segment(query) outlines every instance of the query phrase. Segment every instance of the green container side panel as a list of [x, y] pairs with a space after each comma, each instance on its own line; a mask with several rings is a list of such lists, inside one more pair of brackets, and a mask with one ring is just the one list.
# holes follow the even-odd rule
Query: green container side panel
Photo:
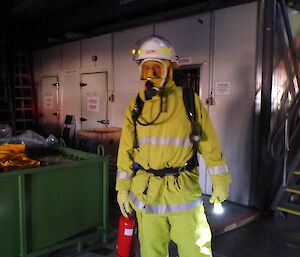
[[[108, 209], [106, 200], [108, 196], [107, 184], [108, 172], [107, 159], [91, 154], [68, 148], [58, 148], [62, 155], [71, 157], [75, 161], [66, 163], [58, 164], [35, 168], [19, 170], [0, 174], [0, 257], [13, 257], [20, 256], [22, 242], [25, 242], [24, 257], [40, 250], [51, 250], [55, 245], [59, 245], [67, 240], [79, 238], [82, 234], [90, 231], [93, 233], [99, 229], [99, 239], [106, 238], [106, 232], [101, 228], [106, 228], [107, 224], [107, 211]], [[24, 217], [23, 223], [26, 227], [26, 234], [21, 242], [20, 217]], [[19, 176], [24, 176], [25, 187], [24, 191], [19, 192], [18, 183]], [[26, 213], [19, 213], [24, 210], [19, 208], [20, 204], [18, 199], [25, 199], [24, 202]]]
[[18, 256], [20, 251], [19, 243], [20, 239], [19, 224], [19, 217], [18, 194], [18, 182], [17, 177], [8, 177], [0, 180], [0, 256]]
[[29, 201], [30, 205], [30, 211], [31, 215], [30, 220], [31, 226], [27, 229], [32, 238], [28, 242], [32, 243], [29, 247], [31, 251], [44, 248], [76, 235], [77, 234], [101, 224], [101, 171], [98, 163], [94, 161], [85, 162], [85, 166], [77, 165], [54, 170], [49, 172], [37, 173], [27, 178], [26, 185], [30, 183], [31, 192]]

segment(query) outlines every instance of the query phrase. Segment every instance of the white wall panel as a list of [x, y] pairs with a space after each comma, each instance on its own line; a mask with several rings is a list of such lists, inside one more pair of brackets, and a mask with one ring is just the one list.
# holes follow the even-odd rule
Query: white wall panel
[[85, 130], [88, 129], [93, 129], [105, 126], [96, 121], [103, 120], [107, 120], [107, 72], [99, 72], [95, 73], [85, 73], [81, 74], [81, 81], [87, 85], [81, 88], [81, 116], [87, 120], [81, 123], [81, 129]]
[[207, 64], [209, 60], [210, 28], [210, 14], [201, 14], [180, 19], [163, 23], [157, 24], [155, 28], [156, 34], [161, 35], [165, 37], [174, 45], [177, 54], [179, 58], [191, 58], [191, 65], [198, 65], [202, 64], [200, 72], [200, 90], [199, 94], [202, 100], [206, 98], [208, 93], [209, 66]]
[[[87, 39], [81, 41], [81, 53], [82, 57], [81, 64], [81, 68], [83, 72], [94, 71], [94, 70], [101, 71], [105, 71], [109, 69], [111, 69], [112, 62], [111, 57], [111, 34], [108, 34], [96, 37]], [[92, 60], [92, 56], [97, 56], [97, 60], [95, 61]]]
[[[60, 73], [61, 67], [61, 50], [62, 46], [57, 46], [46, 49], [40, 50], [35, 53], [34, 64], [34, 76], [35, 84], [37, 91], [37, 97], [38, 109], [39, 121], [40, 125], [48, 124], [44, 122], [46, 114], [42, 113], [44, 103], [42, 85], [42, 81], [50, 77], [58, 77]], [[60, 99], [56, 99], [57, 102], [60, 106]], [[44, 133], [50, 133], [46, 128]], [[49, 120], [51, 123], [52, 116]]]
[[114, 106], [116, 115], [115, 118], [115, 125], [121, 127], [123, 124], [123, 115], [126, 107], [129, 102], [133, 97], [137, 95], [139, 88], [143, 85], [139, 77], [139, 69], [137, 64], [132, 60], [131, 51], [136, 41], [141, 38], [148, 35], [152, 34], [152, 26], [146, 26], [122, 31], [114, 33], [114, 80], [116, 101]]
[[[173, 21], [157, 24], [155, 28], [156, 33], [168, 39], [174, 46], [176, 50], [176, 54], [181, 58], [187, 58], [190, 60], [189, 65], [201, 65], [200, 74], [200, 97], [203, 102], [207, 97], [208, 92], [209, 70], [209, 66], [205, 64], [209, 61], [210, 25], [210, 14], [201, 14]], [[205, 164], [202, 157], [199, 162], [199, 171], [200, 175], [199, 180], [203, 193], [207, 194], [211, 194], [211, 188], [210, 177], [208, 176]]]
[[40, 85], [41, 69], [41, 60], [42, 54], [41, 50], [39, 50], [33, 53], [33, 72], [34, 86], [36, 91], [37, 99], [37, 109], [38, 115], [42, 108], [42, 98]]
[[61, 46], [56, 46], [50, 48], [44, 49], [40, 51], [41, 57], [40, 63], [41, 67], [41, 76], [57, 75], [60, 72], [61, 68]]
[[[215, 14], [215, 33], [213, 83], [214, 90], [213, 93], [216, 101], [215, 105], [210, 107], [210, 114], [214, 123], [222, 144], [223, 151], [233, 178], [230, 194], [230, 200], [248, 205], [250, 193], [252, 151], [253, 109], [255, 93], [255, 68], [256, 46], [256, 18], [257, 16], [256, 3], [251, 3], [217, 11]], [[230, 88], [230, 93], [223, 95], [215, 88], [218, 82], [226, 82]]]
[[34, 76], [33, 78], [36, 84], [39, 80], [39, 79], [41, 72], [41, 58], [42, 54], [40, 50], [33, 52], [33, 68]]
[[60, 102], [59, 98], [60, 88], [53, 85], [57, 82], [58, 78], [57, 76], [49, 76], [47, 77], [41, 77], [40, 82], [40, 97], [41, 97], [40, 101], [39, 124], [43, 127], [43, 131], [46, 135], [51, 134], [60, 134], [60, 128], [59, 124], [60, 118], [59, 106]]
[[80, 72], [77, 68], [72, 70], [68, 70], [62, 71], [61, 76], [60, 90], [61, 94], [61, 123], [62, 125], [64, 121], [65, 115], [69, 114], [71, 115], [75, 115], [76, 123], [76, 129], [80, 129], [80, 123], [81, 105], [80, 98], [81, 100], [80, 81]]
[[[81, 73], [90, 72], [107, 72], [108, 79], [107, 80], [107, 84], [108, 96], [114, 93], [113, 90], [113, 80], [112, 59], [112, 33], [103, 35], [87, 39], [81, 41]], [[110, 124], [110, 126], [114, 126], [114, 108], [115, 102], [108, 102], [108, 117]], [[93, 62], [92, 57], [97, 55], [97, 60]]]
[[63, 124], [64, 120], [66, 114], [75, 115], [77, 129], [80, 128], [80, 124], [79, 120], [80, 116], [80, 62], [81, 64], [80, 55], [80, 41], [76, 41], [62, 45], [62, 53], [61, 60], [62, 58], [61, 81], [60, 87], [61, 97], [61, 124]]
[[177, 55], [181, 58], [184, 57], [188, 57], [192, 58], [192, 64], [200, 64], [208, 60], [209, 35], [210, 27], [210, 21], [209, 14], [202, 14], [186, 18], [163, 23], [156, 25], [155, 30], [156, 34], [166, 37], [175, 47]]
[[80, 69], [80, 41], [75, 41], [77, 42], [73, 42], [62, 45], [62, 70], [69, 70]]

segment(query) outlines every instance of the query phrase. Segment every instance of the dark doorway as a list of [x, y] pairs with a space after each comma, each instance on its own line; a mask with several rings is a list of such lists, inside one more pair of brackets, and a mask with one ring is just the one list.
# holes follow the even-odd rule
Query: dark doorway
[[174, 70], [174, 80], [177, 86], [185, 87], [189, 87], [190, 88], [199, 95], [199, 87], [200, 71], [200, 67], [183, 67], [176, 70]]

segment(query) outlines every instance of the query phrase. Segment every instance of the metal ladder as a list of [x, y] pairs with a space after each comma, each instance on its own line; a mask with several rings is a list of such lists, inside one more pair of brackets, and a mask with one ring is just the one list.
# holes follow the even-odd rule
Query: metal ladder
[[288, 114], [286, 117], [284, 129], [284, 156], [283, 161], [284, 167], [283, 173], [282, 184], [279, 189], [275, 198], [272, 205], [272, 209], [276, 211], [289, 213], [300, 216], [300, 151], [300, 93], [298, 93], [293, 104], [290, 108]]
[[15, 40], [15, 50], [12, 54], [13, 64], [12, 64], [14, 84], [14, 108], [15, 120], [16, 134], [20, 133], [28, 129], [34, 129], [37, 124], [36, 107], [36, 103], [32, 77], [30, 57], [29, 51], [24, 43], [16, 42], [21, 40]]
[[281, 191], [281, 197], [279, 202], [276, 208], [277, 211], [293, 214], [299, 216], [300, 216], [300, 183], [299, 185], [300, 179], [300, 171], [295, 171], [290, 174], [290, 175], [288, 179], [287, 186], [282, 188]]
[[280, 213], [281, 212], [288, 213], [300, 216], [300, 169], [299, 171], [300, 163], [300, 98], [300, 94], [299, 92], [293, 104], [290, 108], [288, 114], [286, 117], [284, 128], [284, 156], [283, 160], [284, 162], [282, 184], [279, 189], [274, 200], [272, 205], [272, 209]]
[[0, 123], [7, 124], [9, 124], [13, 129], [14, 131], [14, 114], [13, 107], [12, 94], [10, 84], [9, 74], [8, 61], [7, 53], [6, 40], [4, 33], [0, 39]]
[[[274, 135], [278, 142], [283, 139], [282, 150], [283, 148], [283, 154], [278, 157], [280, 160], [282, 156], [283, 166], [283, 172], [282, 183], [272, 203], [272, 209], [278, 213], [288, 213], [300, 216], [300, 142], [300, 94], [299, 90], [300, 80], [300, 72], [298, 68], [299, 59], [294, 41], [293, 40], [293, 36], [288, 16], [287, 7], [284, 0], [278, 0], [280, 8], [279, 8], [284, 25], [281, 29], [282, 42], [286, 42], [282, 39], [287, 35], [287, 42], [290, 49], [292, 59], [291, 66], [289, 69], [289, 85], [286, 90], [285, 97], [280, 100], [285, 103], [282, 105], [285, 117], [281, 121], [281, 125], [279, 122], [279, 127]], [[290, 104], [288, 104], [288, 96], [292, 96], [293, 98]], [[294, 83], [294, 78], [296, 78], [297, 84]], [[281, 131], [284, 133], [279, 133]]]

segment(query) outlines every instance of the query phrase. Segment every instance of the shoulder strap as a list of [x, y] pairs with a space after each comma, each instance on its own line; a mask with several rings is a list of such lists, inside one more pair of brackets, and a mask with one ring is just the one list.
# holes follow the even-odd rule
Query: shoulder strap
[[185, 87], [183, 89], [183, 99], [187, 114], [188, 117], [191, 123], [192, 134], [191, 135], [191, 141], [193, 144], [195, 154], [199, 149], [198, 150], [198, 145], [200, 138], [200, 132], [197, 123], [197, 115], [195, 105], [194, 91], [192, 89]]
[[136, 123], [137, 120], [141, 114], [144, 106], [144, 102], [139, 95], [139, 93], [136, 98], [135, 104], [134, 108], [131, 113], [133, 121]]
[[183, 90], [183, 99], [186, 110], [188, 117], [191, 122], [191, 123], [196, 122], [196, 114], [194, 98], [194, 94], [193, 90], [187, 87], [184, 87]]
[[131, 114], [134, 124], [134, 148], [138, 148], [138, 143], [137, 132], [136, 128], [137, 124], [136, 124], [138, 119], [142, 112], [144, 106], [144, 102], [138, 94], [136, 98], [134, 109], [132, 110]]

